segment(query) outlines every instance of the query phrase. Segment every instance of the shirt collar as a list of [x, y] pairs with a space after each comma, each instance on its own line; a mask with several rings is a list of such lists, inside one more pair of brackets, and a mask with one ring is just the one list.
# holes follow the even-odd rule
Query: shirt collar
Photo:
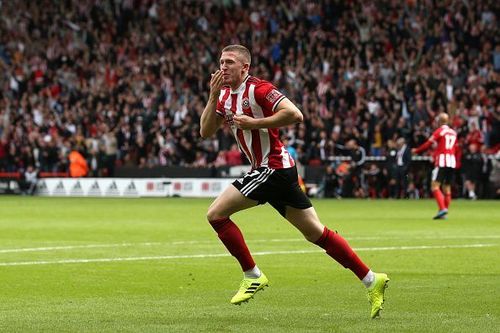
[[241, 84], [237, 89], [233, 90], [230, 87], [230, 93], [232, 94], [236, 93], [240, 93], [240, 92], [244, 91], [246, 85], [246, 81], [249, 79], [250, 75], [248, 73], [246, 77]]

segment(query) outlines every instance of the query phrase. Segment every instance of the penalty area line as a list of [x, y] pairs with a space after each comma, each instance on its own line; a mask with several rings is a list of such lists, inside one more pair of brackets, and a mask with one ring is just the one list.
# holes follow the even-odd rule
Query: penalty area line
[[[182, 255], [153, 256], [131, 257], [99, 258], [77, 259], [48, 260], [40, 261], [5, 262], [0, 262], [0, 266], [21, 266], [40, 265], [63, 264], [99, 263], [108, 262], [144, 261], [155, 260], [188, 259], [206, 258], [229, 257], [230, 253], [220, 253], [218, 254], [204, 254]], [[413, 250], [441, 249], [460, 248], [481, 248], [497, 246], [499, 244], [466, 244], [462, 245], [450, 245], [406, 246], [382, 247], [362, 247], [354, 248], [355, 251], [372, 251]], [[300, 254], [319, 253], [323, 250], [292, 250], [288, 251], [263, 251], [251, 253], [255, 256], [277, 255]]]

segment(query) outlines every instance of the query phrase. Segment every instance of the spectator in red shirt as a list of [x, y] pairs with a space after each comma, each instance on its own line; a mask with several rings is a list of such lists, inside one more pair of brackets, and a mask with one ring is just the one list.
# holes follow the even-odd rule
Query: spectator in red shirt
[[227, 165], [230, 166], [234, 166], [243, 165], [242, 160], [241, 153], [238, 148], [236, 144], [232, 144], [230, 150], [226, 152], [225, 156]]
[[484, 142], [484, 138], [483, 134], [478, 128], [475, 122], [471, 122], [469, 125], [470, 129], [469, 132], [466, 137], [466, 145], [469, 146], [473, 144], [477, 146], [480, 150]]

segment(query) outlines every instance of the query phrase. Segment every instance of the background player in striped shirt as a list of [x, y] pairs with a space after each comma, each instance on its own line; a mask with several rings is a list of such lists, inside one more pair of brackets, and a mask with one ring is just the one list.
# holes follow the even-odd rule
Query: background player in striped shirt
[[209, 207], [207, 215], [208, 220], [229, 252], [238, 260], [244, 273], [244, 278], [237, 293], [230, 301], [234, 304], [240, 304], [252, 298], [255, 293], [268, 285], [269, 281], [256, 265], [244, 240], [242, 233], [230, 217], [234, 213], [268, 202], [284, 217], [302, 233], [306, 239], [325, 249], [327, 254], [354, 273], [368, 289], [368, 298], [371, 304], [371, 318], [376, 317], [382, 308], [386, 286], [389, 280], [386, 274], [372, 272], [355, 253], [343, 237], [330, 230], [321, 223], [310, 201], [300, 188], [295, 163], [279, 138], [279, 128], [301, 122], [303, 118], [301, 111], [269, 82], [250, 76], [249, 71], [251, 57], [248, 49], [240, 45], [231, 45], [223, 48], [220, 59], [220, 69], [213, 74], [210, 83], [209, 99], [200, 119], [200, 135], [205, 138], [213, 135], [224, 123], [231, 128], [240, 150], [246, 155], [252, 166], [250, 171], [243, 177], [233, 182]]
[[[412, 153], [417, 154], [422, 152], [434, 145], [436, 147], [433, 155], [434, 163], [434, 168], [432, 172], [432, 176], [431, 189], [438, 206], [439, 210], [433, 219], [445, 219], [451, 202], [451, 185], [457, 164], [455, 153], [456, 148], [457, 136], [456, 132], [448, 126], [449, 117], [446, 113], [442, 113], [437, 116], [438, 127], [433, 133], [426, 142], [417, 148], [412, 149]], [[440, 190], [442, 185], [443, 191]]]

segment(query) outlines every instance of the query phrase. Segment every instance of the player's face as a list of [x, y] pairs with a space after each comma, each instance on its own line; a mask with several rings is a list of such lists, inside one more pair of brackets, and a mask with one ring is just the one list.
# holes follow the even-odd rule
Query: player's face
[[241, 83], [241, 82], [246, 74], [249, 65], [244, 63], [241, 56], [235, 52], [229, 51], [227, 52], [223, 52], [220, 59], [220, 69], [223, 74], [223, 83], [232, 86]]

